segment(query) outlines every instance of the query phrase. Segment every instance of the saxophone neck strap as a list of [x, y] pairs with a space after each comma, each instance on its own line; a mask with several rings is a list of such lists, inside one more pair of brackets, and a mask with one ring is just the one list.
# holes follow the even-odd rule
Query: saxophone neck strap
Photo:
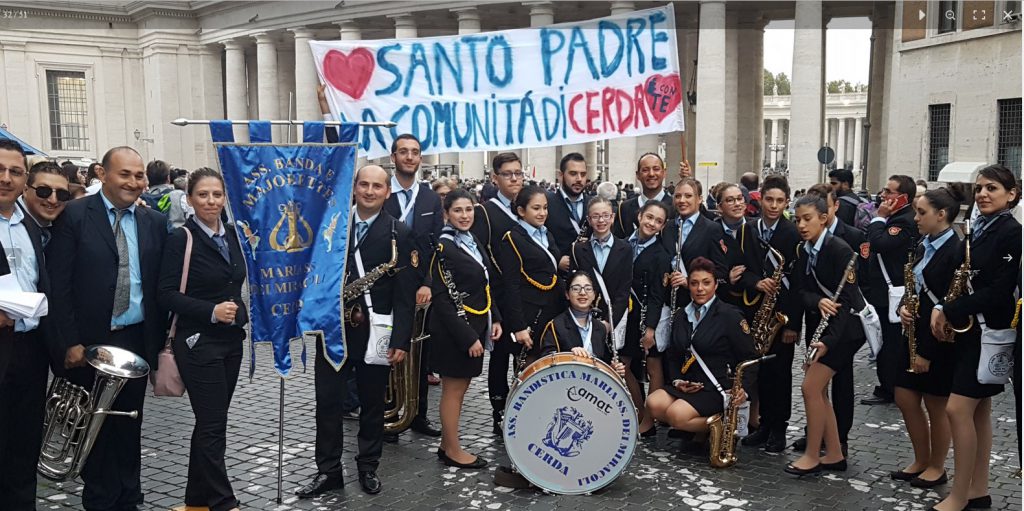
[[[354, 256], [357, 272], [360, 279], [365, 276], [364, 266], [361, 255], [361, 248], [357, 248]], [[366, 301], [367, 309], [372, 310], [373, 308], [371, 295], [369, 287], [363, 293]]]
[[723, 388], [717, 379], [692, 345], [692, 338], [691, 341], [691, 345], [689, 349], [692, 355], [700, 365], [704, 373], [726, 400], [727, 404], [729, 400], [728, 394]]

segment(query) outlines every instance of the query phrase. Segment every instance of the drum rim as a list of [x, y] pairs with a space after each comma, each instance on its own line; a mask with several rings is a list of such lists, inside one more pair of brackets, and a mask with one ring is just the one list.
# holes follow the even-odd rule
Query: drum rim
[[[583, 488], [574, 491], [554, 490], [549, 485], [542, 484], [527, 476], [527, 474], [520, 470], [509, 448], [510, 444], [507, 435], [507, 428], [502, 427], [502, 442], [513, 469], [531, 483], [547, 493], [562, 495], [580, 495], [591, 494], [609, 486], [625, 473], [635, 455], [639, 441], [635, 434], [631, 440], [630, 448], [627, 452], [621, 465], [621, 469], [615, 477], [605, 481], [596, 486]], [[506, 408], [503, 415], [503, 422], [508, 416], [508, 407], [514, 402], [513, 398], [517, 391], [524, 386], [526, 382], [538, 375], [548, 368], [555, 367], [556, 364], [549, 364], [533, 372], [525, 379], [516, 378], [515, 384], [510, 388], [506, 398]], [[639, 428], [640, 420], [638, 412], [630, 397], [628, 388], [624, 381], [619, 380], [618, 375], [611, 370], [607, 375], [617, 381], [628, 398], [629, 409], [633, 411], [634, 425]], [[588, 361], [581, 360], [581, 356], [559, 363], [558, 366], [567, 365], [574, 365], [594, 369], [600, 367], [590, 362], [599, 362], [610, 370], [611, 366], [595, 357]], [[569, 352], [548, 354], [535, 361], [525, 368], [523, 372], [531, 366], [542, 360], [556, 358], [557, 355], [573, 355]]]

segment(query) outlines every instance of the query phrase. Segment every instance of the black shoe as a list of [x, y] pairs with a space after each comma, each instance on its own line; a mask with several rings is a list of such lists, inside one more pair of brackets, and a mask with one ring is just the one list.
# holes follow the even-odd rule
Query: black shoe
[[399, 434], [395, 433], [384, 433], [382, 437], [384, 442], [393, 444], [398, 442], [399, 438]]
[[441, 430], [437, 428], [427, 419], [418, 417], [419, 418], [414, 419], [410, 428], [414, 431], [423, 435], [433, 437], [437, 437], [441, 436]]
[[439, 460], [443, 460], [446, 456], [446, 455], [445, 451], [439, 448], [438, 448], [436, 452], [437, 455]]
[[801, 469], [796, 467], [791, 464], [787, 465], [784, 472], [802, 477], [802, 476], [816, 474], [822, 472], [822, 464], [819, 464], [815, 466], [808, 469]]
[[865, 405], [882, 405], [889, 404], [893, 403], [893, 399], [881, 396], [874, 396], [860, 400], [860, 404]]
[[341, 476], [330, 476], [318, 473], [310, 483], [296, 491], [296, 495], [301, 499], [312, 498], [332, 490], [342, 489], [344, 486], [344, 482]]
[[667, 435], [668, 438], [673, 439], [681, 439], [685, 441], [689, 441], [693, 439], [694, 433], [682, 430], [674, 429], [669, 429]]
[[503, 438], [502, 421], [500, 418], [494, 418], [493, 421], [492, 433], [500, 438], [499, 439]]
[[931, 488], [945, 484], [948, 482], [948, 477], [946, 472], [944, 471], [942, 475], [938, 478], [934, 480], [926, 480], [919, 477], [914, 477], [910, 482], [911, 486], [918, 488]]
[[785, 429], [784, 428], [771, 431], [765, 444], [764, 445], [764, 450], [769, 453], [780, 453], [784, 451], [786, 447], [786, 438]]
[[795, 441], [791, 446], [793, 450], [799, 452], [803, 452], [806, 450], [807, 442], [806, 437], [801, 437]]
[[488, 462], [478, 455], [473, 462], [467, 463], [460, 463], [447, 456], [444, 452], [439, 450], [438, 455], [440, 459], [446, 466], [467, 469], [479, 469], [487, 466]]
[[848, 468], [848, 464], [845, 458], [837, 462], [831, 463], [820, 463], [819, 465], [822, 470], [845, 472]]
[[382, 489], [382, 484], [375, 471], [359, 471], [359, 482], [364, 492], [372, 495], [380, 493]]
[[654, 437], [657, 435], [657, 427], [652, 425], [648, 430], [643, 432], [639, 433], [640, 438], [643, 439]]
[[897, 471], [890, 472], [889, 477], [894, 480], [901, 481], [911, 481], [924, 472], [923, 470], [916, 472], [906, 472], [901, 470]]
[[992, 507], [992, 499], [990, 495], [985, 495], [987, 496], [973, 498], [969, 499], [964, 509], [987, 509]]
[[741, 439], [741, 445], [749, 447], [758, 447], [763, 445], [768, 441], [771, 432], [769, 428], [765, 427], [761, 427]]

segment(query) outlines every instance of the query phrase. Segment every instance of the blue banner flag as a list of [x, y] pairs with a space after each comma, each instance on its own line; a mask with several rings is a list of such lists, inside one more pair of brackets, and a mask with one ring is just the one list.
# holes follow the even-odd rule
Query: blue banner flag
[[217, 150], [231, 208], [247, 265], [250, 296], [251, 343], [272, 343], [276, 370], [283, 376], [288, 376], [292, 366], [289, 345], [309, 334], [324, 343], [326, 358], [337, 371], [345, 361], [347, 353], [343, 336], [343, 306], [341, 296], [345, 272], [347, 242], [356, 151], [356, 126], [341, 126], [339, 144], [315, 144], [285, 145], [230, 143], [230, 130], [211, 122], [211, 130]]

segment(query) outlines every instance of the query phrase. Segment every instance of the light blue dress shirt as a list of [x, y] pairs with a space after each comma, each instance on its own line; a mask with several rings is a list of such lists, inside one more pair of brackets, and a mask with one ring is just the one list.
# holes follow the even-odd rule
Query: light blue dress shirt
[[[123, 313], [111, 319], [111, 327], [124, 327], [140, 323], [144, 320], [144, 310], [142, 300], [143, 294], [141, 278], [141, 269], [136, 217], [135, 218], [136, 205], [133, 204], [127, 208], [127, 213], [122, 215], [120, 223], [128, 244], [130, 281], [130, 297], [128, 309]], [[115, 216], [114, 211], [115, 207], [101, 191], [99, 193], [103, 201], [110, 225], [113, 233]]]
[[953, 229], [949, 228], [937, 238], [933, 239], [929, 236], [922, 239], [922, 244], [925, 250], [922, 258], [915, 266], [913, 270], [919, 289], [924, 283], [923, 271], [935, 254], [944, 244], [948, 240], [954, 235]]
[[809, 255], [808, 266], [805, 273], [810, 274], [816, 263], [818, 253], [820, 252], [825, 240], [829, 233], [825, 232], [822, 232], [817, 240], [813, 244], [805, 243], [804, 247]]
[[[7, 256], [10, 268], [23, 292], [36, 292], [38, 281], [38, 264], [32, 242], [24, 222], [26, 218], [20, 207], [15, 206], [10, 219], [0, 215], [0, 223], [7, 229], [0, 228], [0, 241]], [[14, 327], [15, 332], [28, 332], [37, 328], [40, 322], [39, 318], [16, 319]]]
[[[701, 321], [706, 318], [708, 312], [717, 297], [713, 296], [710, 300], [700, 307], [696, 307], [694, 302], [692, 302], [686, 306], [684, 310], [691, 326], [691, 330], [695, 331]], [[698, 309], [700, 313], [699, 318], [697, 316]]]
[[596, 237], [591, 238], [591, 241], [595, 256], [598, 266], [598, 270], [603, 273], [612, 245], [612, 235], [608, 234], [602, 241]]
[[520, 218], [519, 224], [526, 230], [527, 234], [537, 241], [546, 249], [548, 248], [547, 230], [545, 226], [535, 227]]

